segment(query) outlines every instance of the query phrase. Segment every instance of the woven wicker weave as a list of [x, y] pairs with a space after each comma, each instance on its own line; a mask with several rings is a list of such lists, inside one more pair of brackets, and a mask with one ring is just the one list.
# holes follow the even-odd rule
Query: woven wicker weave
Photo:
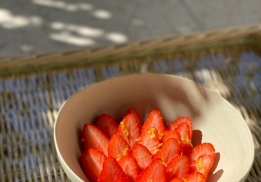
[[251, 171], [246, 181], [251, 182], [261, 182], [261, 50], [261, 25], [228, 29], [202, 34], [194, 34], [156, 39], [129, 44], [75, 51], [42, 54], [24, 58], [18, 57], [0, 59], [0, 181], [69, 181], [59, 163], [54, 149], [52, 128], [59, 108], [68, 97], [82, 88], [96, 82], [116, 76], [137, 73], [151, 72], [173, 74], [188, 78], [217, 91], [240, 111], [248, 125], [253, 135], [255, 147], [255, 160]]

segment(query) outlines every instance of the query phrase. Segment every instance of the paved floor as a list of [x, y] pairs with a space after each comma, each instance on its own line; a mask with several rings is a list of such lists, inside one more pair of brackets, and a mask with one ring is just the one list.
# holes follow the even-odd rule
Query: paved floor
[[158, 0], [0, 0], [0, 57], [15, 55], [27, 55], [52, 51], [75, 49], [79, 47], [83, 47], [105, 45], [158, 37], [191, 32], [198, 32], [227, 27], [244, 25], [248, 24], [261, 23], [261, 0]]

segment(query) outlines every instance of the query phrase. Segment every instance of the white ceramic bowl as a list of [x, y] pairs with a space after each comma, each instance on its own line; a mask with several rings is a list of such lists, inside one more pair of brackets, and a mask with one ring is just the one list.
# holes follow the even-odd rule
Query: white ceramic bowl
[[217, 153], [217, 158], [214, 168], [207, 181], [212, 182], [216, 181], [223, 182], [234, 182], [243, 181], [251, 168], [254, 157], [254, 146], [252, 136], [248, 127], [239, 113], [224, 99], [217, 94], [196, 84], [189, 80], [173, 76], [154, 74], [139, 74], [114, 78], [89, 86], [72, 96], [62, 107], [57, 118], [54, 128], [54, 139], [55, 145], [60, 162], [65, 172], [72, 181], [77, 182], [88, 181], [79, 163], [79, 158], [81, 154], [80, 145], [81, 130], [84, 124], [92, 122], [100, 113], [107, 113], [111, 115], [116, 119], [120, 119], [129, 107], [135, 107], [138, 111], [143, 121], [152, 109], [157, 108], [161, 111], [166, 122], [170, 122], [180, 116], [187, 116], [192, 118], [194, 127], [193, 140], [195, 143], [202, 142], [209, 142], [213, 144]]

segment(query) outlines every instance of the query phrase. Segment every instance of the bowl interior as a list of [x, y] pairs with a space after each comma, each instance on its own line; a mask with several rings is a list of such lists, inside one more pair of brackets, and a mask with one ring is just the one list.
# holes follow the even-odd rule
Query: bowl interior
[[112, 79], [96, 84], [90, 86], [73, 95], [64, 105], [60, 111], [54, 129], [54, 136], [55, 144], [59, 159], [65, 171], [70, 179], [74, 181], [88, 181], [82, 170], [78, 160], [81, 154], [79, 142], [81, 137], [81, 131], [84, 124], [92, 122], [100, 113], [107, 113], [113, 116], [116, 120], [120, 120], [129, 107], [135, 107], [139, 113], [142, 120], [144, 121], [150, 111], [155, 108], [159, 109], [162, 113], [166, 123], [169, 123], [178, 117], [183, 116], [187, 116], [192, 118], [194, 130], [193, 135], [193, 141], [195, 145], [201, 142], [211, 142], [215, 147], [217, 154], [216, 163], [213, 170], [209, 176], [209, 182], [220, 181], [220, 182], [235, 181], [241, 181], [246, 175], [251, 167], [254, 156], [254, 147], [252, 137], [248, 127], [239, 113], [225, 100], [215, 93], [209, 90], [199, 86], [193, 82], [182, 78], [167, 75], [151, 74], [140, 74], [120, 77]]

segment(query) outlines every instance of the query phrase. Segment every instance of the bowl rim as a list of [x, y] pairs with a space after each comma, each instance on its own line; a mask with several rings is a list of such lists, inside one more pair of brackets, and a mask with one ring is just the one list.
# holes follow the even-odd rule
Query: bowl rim
[[110, 82], [116, 79], [121, 79], [125, 77], [130, 77], [152, 75], [156, 76], [158, 75], [166, 77], [172, 77], [184, 80], [185, 81], [195, 84], [200, 87], [208, 91], [209, 92], [211, 92], [221, 99], [232, 109], [236, 112], [237, 112], [239, 116], [243, 122], [242, 123], [245, 127], [247, 129], [246, 131], [251, 140], [251, 145], [253, 146], [249, 151], [249, 159], [251, 159], [248, 166], [247, 165], [248, 170], [246, 173], [241, 175], [240, 181], [244, 181], [250, 172], [252, 168], [254, 161], [254, 157], [255, 153], [253, 136], [252, 135], [251, 131], [242, 115], [231, 103], [215, 91], [200, 84], [190, 79], [175, 75], [168, 74], [154, 73], [135, 73], [137, 74], [132, 74], [113, 77], [99, 82], [92, 83], [86, 86], [74, 93], [67, 99], [64, 101], [59, 110], [56, 116], [55, 121], [53, 127], [53, 138], [57, 155], [59, 160], [62, 165], [63, 168], [65, 167], [63, 165], [65, 165], [67, 169], [66, 170], [72, 174], [79, 181], [83, 182], [83, 180], [77, 175], [76, 175], [65, 161], [62, 156], [60, 151], [56, 137], [56, 131], [58, 120], [59, 115], [63, 108], [67, 103], [70, 99], [80, 92], [84, 90], [94, 86], [98, 84], [106, 82]]

